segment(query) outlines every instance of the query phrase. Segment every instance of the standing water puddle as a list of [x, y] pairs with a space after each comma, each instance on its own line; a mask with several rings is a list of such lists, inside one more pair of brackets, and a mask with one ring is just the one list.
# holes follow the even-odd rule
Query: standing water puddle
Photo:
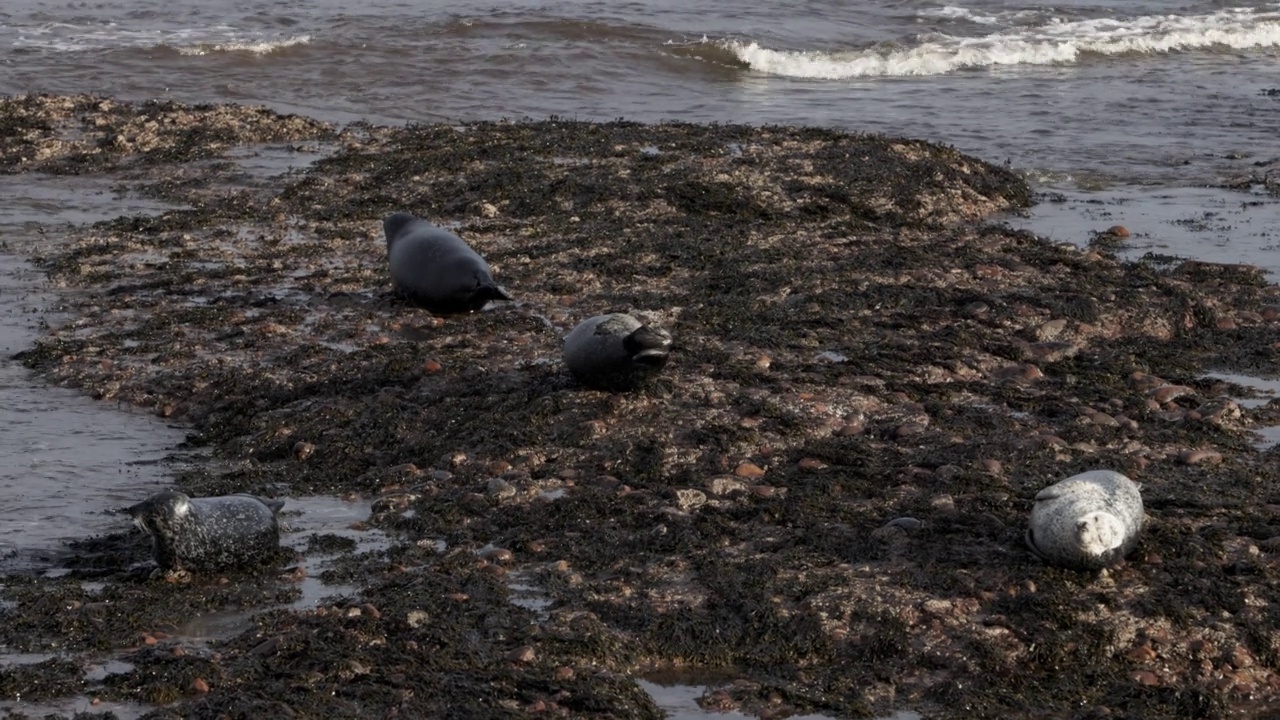
[[[1261, 407], [1280, 397], [1280, 380], [1270, 380], [1258, 377], [1231, 373], [1214, 372], [1206, 374], [1206, 377], [1225, 381], [1250, 388], [1264, 397], [1256, 398], [1231, 398], [1240, 406], [1246, 408], [1256, 408]], [[1253, 444], [1259, 451], [1265, 451], [1280, 444], [1280, 425], [1253, 427], [1252, 432], [1259, 437]]]
[[1086, 246], [1094, 234], [1117, 225], [1123, 226], [1131, 233], [1116, 253], [1124, 259], [1138, 259], [1148, 252], [1219, 263], [1246, 263], [1260, 266], [1274, 276], [1280, 273], [1280, 200], [1265, 193], [1215, 188], [1156, 188], [1126, 187], [1093, 191], [1073, 190], [1060, 193], [1057, 200], [1041, 201], [1024, 217], [1006, 217], [1011, 226], [1028, 229], [1051, 239]]
[[[389, 540], [381, 530], [352, 530], [351, 525], [367, 520], [371, 512], [371, 503], [367, 501], [350, 502], [331, 497], [316, 496], [299, 498], [287, 497], [281, 515], [285, 529], [281, 536], [282, 544], [305, 555], [299, 564], [306, 572], [300, 583], [300, 598], [282, 607], [289, 610], [306, 610], [315, 608], [325, 600], [337, 596], [358, 596], [361, 588], [351, 585], [327, 585], [321, 579], [321, 575], [339, 553], [308, 551], [307, 546], [312, 535], [335, 536], [351, 540], [355, 545], [352, 554], [385, 550], [389, 545]], [[197, 615], [170, 634], [176, 639], [197, 644], [230, 638], [252, 627], [252, 617], [257, 611], [281, 609], [277, 606], [253, 611], [230, 611]]]

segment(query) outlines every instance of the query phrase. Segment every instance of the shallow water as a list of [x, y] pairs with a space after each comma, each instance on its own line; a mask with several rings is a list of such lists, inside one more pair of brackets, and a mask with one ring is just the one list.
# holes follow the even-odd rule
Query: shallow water
[[[299, 584], [301, 597], [283, 607], [297, 611], [308, 610], [337, 597], [358, 598], [361, 588], [350, 585], [328, 585], [319, 577], [336, 555], [305, 551], [311, 534], [334, 535], [354, 540], [357, 544], [354, 553], [373, 552], [387, 549], [390, 541], [383, 532], [375, 529], [353, 530], [350, 525], [369, 519], [371, 504], [366, 501], [348, 501], [331, 497], [285, 498], [285, 506], [281, 513], [283, 523], [282, 544], [304, 554], [299, 564], [307, 572]], [[230, 638], [252, 627], [252, 615], [272, 608], [260, 608], [251, 612], [229, 611], [197, 615], [171, 633], [173, 637], [189, 642], [203, 643]]]
[[[669, 720], [708, 720], [712, 719], [735, 720], [752, 720], [755, 716], [736, 711], [719, 712], [704, 710], [696, 701], [706, 692], [706, 686], [696, 684], [681, 684], [664, 679], [661, 683], [648, 680], [637, 680], [639, 686], [652, 697], [657, 705], [665, 711]], [[921, 715], [911, 711], [898, 711], [888, 716], [883, 716], [876, 720], [921, 720]], [[798, 714], [788, 716], [790, 720], [833, 720], [833, 716], [822, 714]]]
[[1209, 187], [1108, 186], [1097, 190], [1065, 189], [1051, 193], [1025, 216], [1005, 218], [1013, 227], [1026, 228], [1051, 239], [1087, 247], [1094, 234], [1120, 224], [1133, 233], [1116, 253], [1125, 259], [1137, 259], [1148, 253], [1226, 263], [1244, 263], [1260, 266], [1275, 278], [1280, 277], [1280, 198], [1257, 190], [1237, 190]]
[[90, 3], [8, 0], [0, 12], [0, 92], [95, 92], [135, 99], [166, 97], [192, 102], [229, 101], [256, 103], [339, 121], [399, 122], [537, 117], [812, 124], [933, 139], [1028, 171], [1180, 185], [1208, 181], [1232, 166], [1222, 158], [1235, 149], [1277, 154], [1277, 98], [1265, 93], [1280, 84], [1274, 68], [1280, 41], [1280, 13], [1274, 3], [1251, 0], [1189, 0], [1173, 5], [1155, 0], [1072, 0], [1049, 5], [1021, 0], [872, 0], [860, 3], [814, 0], [796, 3], [681, 1], [491, 0], [463, 5], [432, 0], [370, 0], [357, 4], [318, 0], [268, 4], [238, 0], [112, 0]]
[[[114, 511], [164, 486], [178, 460], [170, 457], [173, 449], [184, 440], [185, 432], [154, 417], [91, 399], [74, 390], [50, 387], [36, 378], [12, 356], [30, 347], [56, 309], [56, 297], [41, 274], [20, 257], [0, 253], [0, 388], [5, 402], [0, 403], [0, 551], [10, 554], [9, 563], [30, 552], [56, 551], [64, 540], [100, 532], [121, 521]], [[0, 233], [9, 252], [28, 253], [43, 239], [40, 232], [57, 233], [70, 224], [113, 218], [122, 212], [155, 210], [155, 203], [120, 200], [100, 181], [88, 182], [75, 179], [0, 176]]]

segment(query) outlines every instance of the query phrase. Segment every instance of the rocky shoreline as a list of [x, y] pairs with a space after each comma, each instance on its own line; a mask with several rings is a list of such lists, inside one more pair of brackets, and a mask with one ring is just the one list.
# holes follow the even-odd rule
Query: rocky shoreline
[[[1154, 257], [1123, 263], [1101, 245], [1083, 250], [986, 222], [990, 214], [1028, 206], [1031, 191], [1015, 173], [930, 143], [809, 128], [550, 121], [344, 128], [255, 108], [26, 95], [0, 99], [0, 173], [99, 175], [177, 209], [83, 226], [69, 236], [13, 239], [63, 289], [70, 316], [22, 357], [48, 379], [184, 421], [218, 460], [175, 481], [186, 492], [358, 496], [374, 502], [367, 526], [393, 539], [387, 551], [349, 552], [333, 575], [363, 592], [310, 612], [264, 611], [252, 629], [210, 649], [192, 649], [164, 630], [205, 609], [268, 608], [296, 596], [296, 568], [169, 585], [126, 570], [147, 552], [138, 533], [84, 539], [67, 576], [5, 579], [0, 644], [20, 651], [127, 652], [134, 671], [107, 677], [97, 695], [162, 705], [150, 717], [524, 717], [662, 717], [633, 678], [656, 672], [713, 673], [703, 707], [780, 717], [797, 711], [856, 718], [906, 709], [931, 717], [1128, 717], [1257, 715], [1280, 692], [1280, 474], [1248, 429], [1278, 422], [1280, 404], [1241, 407], [1250, 390], [1206, 376], [1206, 371], [1275, 372], [1280, 292], [1257, 268]], [[1039, 489], [1076, 471], [1116, 468], [1141, 482], [1150, 520], [1140, 547], [1117, 569], [1082, 574], [1043, 566], [1021, 543], [1032, 498]], [[379, 220], [400, 209], [450, 224], [487, 258], [516, 303], [445, 320], [406, 306], [390, 293]], [[635, 394], [582, 390], [559, 364], [559, 338], [580, 319], [608, 310], [636, 311], [672, 330], [676, 345], [660, 383]], [[57, 660], [0, 670], [4, 696], [53, 697], [84, 685], [78, 664]], [[543, 611], [512, 603], [514, 577], [548, 596]], [[262, 158], [300, 157], [306, 169], [285, 172]]]

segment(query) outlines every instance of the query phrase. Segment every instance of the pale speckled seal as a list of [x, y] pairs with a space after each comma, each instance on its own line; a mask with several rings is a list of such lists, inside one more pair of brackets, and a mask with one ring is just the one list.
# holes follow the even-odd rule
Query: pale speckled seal
[[285, 503], [281, 500], [268, 500], [247, 494], [192, 498], [181, 492], [164, 491], [126, 509], [135, 523], [152, 537], [154, 558], [161, 569], [176, 571], [196, 571], [228, 569], [239, 566], [259, 564], [273, 557], [279, 547], [279, 527], [276, 515]]
[[1096, 470], [1075, 475], [1041, 490], [1036, 496], [1025, 540], [1031, 551], [1048, 563], [1081, 570], [1098, 569], [1116, 563], [1136, 546], [1144, 521], [1144, 509], [1138, 485], [1122, 474], [1107, 470]]
[[512, 300], [510, 296], [494, 282], [486, 261], [457, 235], [405, 212], [397, 212], [384, 219], [383, 226], [387, 243], [390, 272], [395, 288], [412, 303], [436, 314], [458, 314], [478, 310], [491, 300]]
[[563, 358], [570, 372], [584, 385], [598, 389], [615, 390], [633, 389], [658, 373], [667, 363], [672, 342], [670, 334], [665, 330], [648, 325], [627, 314], [613, 313], [592, 317], [580, 323], [564, 339]]

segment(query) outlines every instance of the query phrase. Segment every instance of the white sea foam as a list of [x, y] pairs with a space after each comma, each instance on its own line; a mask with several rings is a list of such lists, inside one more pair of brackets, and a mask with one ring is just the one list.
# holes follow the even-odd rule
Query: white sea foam
[[311, 42], [311, 36], [270, 37], [262, 33], [242, 31], [227, 25], [220, 25], [203, 28], [149, 29], [143, 30], [125, 28], [113, 23], [86, 25], [63, 23], [46, 23], [36, 26], [6, 28], [16, 35], [13, 41], [14, 47], [63, 52], [79, 52], [103, 49], [169, 47], [184, 55], [203, 55], [215, 52], [240, 52], [264, 54], [283, 48]]
[[958, 6], [948, 5], [938, 8], [930, 8], [919, 11], [917, 16], [927, 18], [940, 18], [954, 20], [965, 20], [976, 24], [989, 25], [999, 25], [1026, 18], [1034, 17], [1040, 11], [1026, 10], [987, 12], [975, 10]]
[[212, 44], [200, 44], [181, 47], [177, 48], [179, 53], [185, 55], [204, 55], [215, 52], [242, 52], [262, 55], [293, 46], [311, 43], [311, 35], [301, 35], [278, 40], [240, 41]]
[[755, 42], [721, 41], [722, 46], [752, 68], [762, 73], [801, 78], [826, 79], [885, 76], [936, 75], [961, 69], [999, 66], [1064, 64], [1076, 62], [1082, 54], [1117, 55], [1129, 53], [1149, 54], [1217, 47], [1240, 49], [1280, 46], [1280, 12], [1248, 9], [1233, 9], [1195, 16], [1159, 15], [1123, 19], [1055, 20], [1035, 26], [1016, 28], [979, 37], [958, 37], [941, 34], [924, 35], [917, 46], [904, 48], [878, 48], [841, 52], [793, 51], [768, 49]]

